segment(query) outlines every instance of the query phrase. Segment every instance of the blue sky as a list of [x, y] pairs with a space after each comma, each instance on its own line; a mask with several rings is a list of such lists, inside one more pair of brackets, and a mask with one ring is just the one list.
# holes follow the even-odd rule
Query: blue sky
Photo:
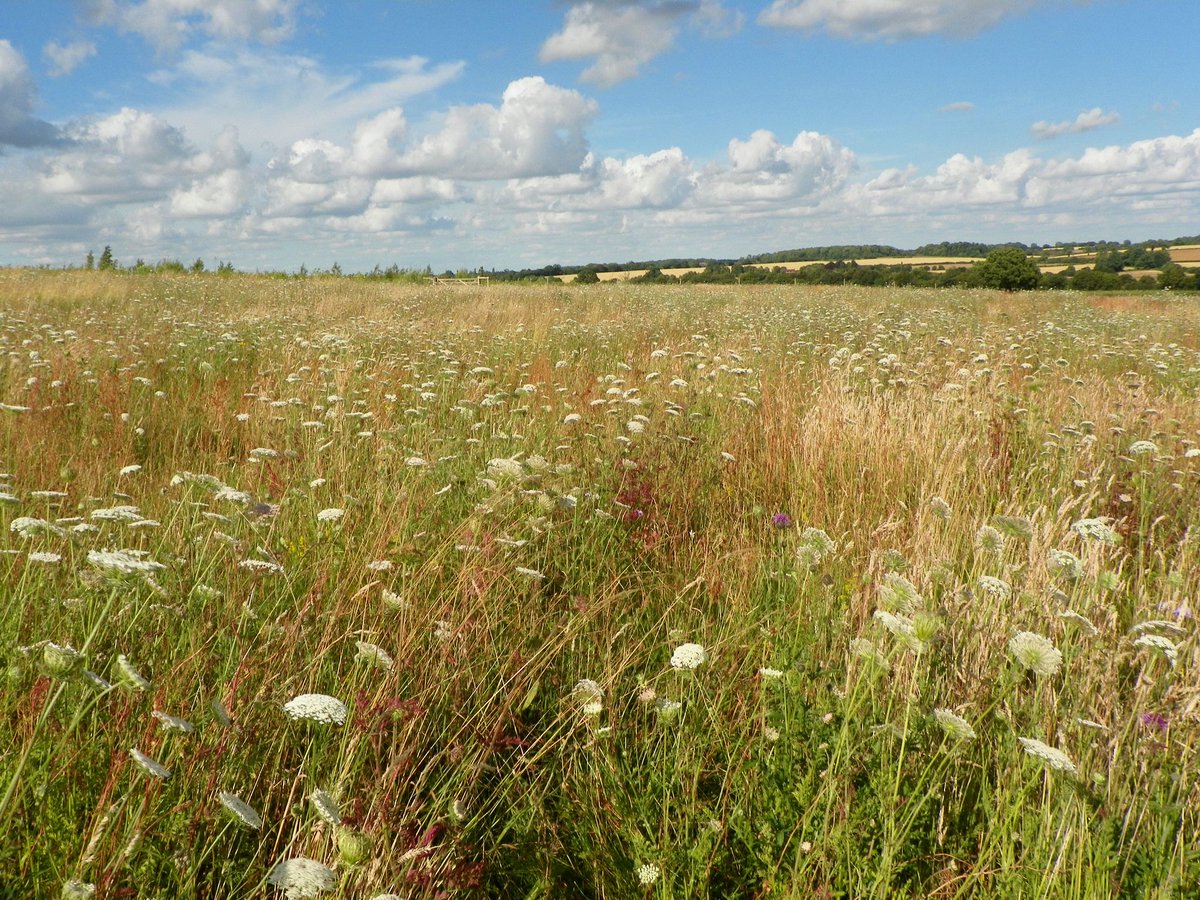
[[1200, 233], [1200, 5], [1191, 0], [610, 0], [508, 3], [455, 0], [0, 0], [0, 264], [67, 264], [110, 244], [118, 258], [230, 260], [241, 269], [416, 267], [506, 267], [679, 256], [726, 256], [829, 243], [887, 243], [905, 247], [946, 239], [1040, 242], [1097, 238], [1138, 240]]

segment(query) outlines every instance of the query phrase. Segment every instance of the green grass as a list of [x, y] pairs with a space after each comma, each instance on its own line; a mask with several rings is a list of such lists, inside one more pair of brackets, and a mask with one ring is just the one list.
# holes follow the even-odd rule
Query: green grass
[[[331, 897], [1013, 897], [1185, 897], [1199, 889], [1195, 598], [1200, 595], [1200, 307], [1192, 300], [889, 290], [627, 286], [455, 289], [332, 281], [0, 273], [0, 494], [4, 750], [0, 751], [0, 897], [58, 898], [72, 879], [103, 896], [283, 897], [267, 880], [278, 862], [304, 856], [333, 870]], [[289, 720], [283, 704], [309, 693], [333, 695], [348, 708], [343, 725]], [[1047, 637], [1063, 658], [1040, 676], [1024, 669], [1008, 646], [1021, 630]], [[103, 566], [102, 550], [135, 550], [153, 571], [122, 573]], [[682, 643], [700, 643], [708, 655], [696, 670], [674, 670], [671, 655]], [[259, 830], [240, 825], [219, 798], [234, 793], [263, 818]], [[1074, 770], [1054, 769], [1024, 749], [1019, 737], [1059, 750]], [[942, 729], [933, 710], [953, 710], [974, 732], [961, 741]], [[1073, 524], [1095, 517], [1112, 528], [1114, 543], [1087, 539]], [[337, 800], [339, 826], [322, 819], [310, 797], [319, 788]], [[150, 776], [130, 756], [133, 747], [169, 769], [169, 779]], [[1079, 560], [1075, 579], [1052, 571], [1051, 549]], [[140, 691], [120, 672], [119, 654], [150, 683]], [[172, 732], [154, 711], [186, 720], [194, 731]], [[44, 642], [75, 648], [80, 661], [58, 660]]]

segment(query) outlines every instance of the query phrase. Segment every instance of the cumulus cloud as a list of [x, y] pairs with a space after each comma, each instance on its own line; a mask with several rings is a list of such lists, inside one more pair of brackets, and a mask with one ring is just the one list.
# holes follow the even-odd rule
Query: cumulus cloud
[[85, 61], [96, 54], [97, 50], [96, 46], [93, 42], [81, 40], [62, 45], [53, 41], [47, 43], [43, 49], [43, 55], [52, 64], [49, 73], [52, 77], [61, 77], [69, 74]]
[[677, 39], [681, 25], [686, 22], [710, 37], [726, 36], [739, 30], [744, 22], [744, 14], [727, 8], [719, 0], [640, 2], [636, 0], [598, 0], [573, 4], [567, 12], [563, 28], [545, 41], [540, 52], [542, 62], [591, 59], [595, 61], [581, 74], [583, 80], [605, 88], [637, 76], [643, 66], [670, 49]]
[[32, 114], [36, 92], [24, 57], [6, 40], [0, 40], [0, 148], [6, 145], [26, 148], [54, 144], [59, 138], [58, 130], [52, 125], [37, 118]]
[[[126, 107], [116, 113], [95, 120], [77, 123], [68, 130], [69, 141], [63, 150], [42, 160], [38, 186], [48, 194], [72, 197], [82, 202], [131, 204], [159, 201], [175, 192], [202, 191], [201, 184], [205, 180], [228, 171], [240, 171], [248, 165], [249, 157], [239, 144], [235, 128], [225, 128], [209, 149], [199, 150], [190, 145], [182, 131], [160, 117], [144, 111]], [[200, 207], [198, 202], [184, 203], [190, 215], [197, 215]], [[210, 186], [207, 191], [211, 199], [214, 188]]]
[[122, 32], [136, 34], [162, 49], [176, 49], [195, 36], [225, 40], [273, 43], [289, 38], [294, 30], [298, 0], [140, 0], [89, 0], [88, 5], [91, 19], [98, 24], [112, 25]]
[[[359, 121], [347, 146], [323, 139], [305, 138], [294, 142], [286, 153], [271, 160], [266, 212], [271, 215], [305, 216], [344, 213], [365, 214], [372, 205], [442, 201], [463, 196], [457, 183], [511, 179], [548, 178], [578, 171], [588, 157], [585, 129], [596, 113], [596, 103], [575, 91], [551, 85], [540, 77], [527, 77], [508, 84], [499, 105], [481, 104], [451, 107], [422, 133], [410, 136], [410, 127], [401, 108], [389, 109]], [[387, 216], [366, 217], [361, 224], [391, 221]]]
[[1071, 133], [1081, 133], [1118, 122], [1120, 118], [1119, 114], [1115, 112], [1105, 112], [1099, 106], [1080, 113], [1075, 119], [1054, 123], [1043, 121], [1035, 122], [1031, 127], [1032, 134], [1041, 139], [1048, 139]]
[[836, 37], [870, 40], [898, 40], [943, 33], [964, 36], [975, 34], [994, 26], [1007, 17], [1025, 12], [1035, 7], [1060, 4], [1064, 0], [775, 0], [759, 15], [759, 22], [765, 26], [811, 31], [822, 30]]
[[705, 174], [701, 187], [701, 199], [705, 202], [719, 204], [778, 204], [811, 203], [838, 190], [858, 167], [855, 155], [831, 137], [815, 132], [800, 132], [791, 144], [783, 144], [771, 131], [757, 130], [745, 141], [736, 138], [730, 141], [728, 149], [729, 166], [710, 168]]

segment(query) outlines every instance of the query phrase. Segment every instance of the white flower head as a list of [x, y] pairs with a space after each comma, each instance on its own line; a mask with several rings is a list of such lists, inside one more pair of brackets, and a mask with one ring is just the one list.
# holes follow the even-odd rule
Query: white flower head
[[140, 769], [148, 775], [154, 778], [165, 780], [169, 779], [171, 774], [167, 768], [152, 758], [135, 748], [130, 748], [129, 754]]
[[334, 798], [327, 792], [317, 787], [308, 798], [318, 816], [330, 825], [339, 827], [342, 823], [339, 806]]
[[293, 720], [304, 720], [324, 724], [342, 725], [346, 721], [347, 709], [344, 703], [336, 698], [325, 694], [314, 693], [300, 695], [283, 705], [283, 711]]
[[391, 670], [394, 665], [394, 659], [382, 648], [370, 642], [359, 640], [355, 642], [357, 649], [356, 661], [387, 670]]
[[317, 521], [325, 523], [331, 523], [336, 522], [344, 516], [346, 510], [339, 508], [327, 508], [320, 511], [316, 514]]
[[1083, 573], [1082, 562], [1073, 554], [1068, 551], [1057, 549], [1050, 549], [1047, 554], [1046, 566], [1051, 576], [1065, 581], [1075, 581], [1082, 577]]
[[964, 718], [945, 708], [935, 708], [933, 712], [934, 717], [938, 724], [946, 735], [954, 740], [961, 741], [973, 740], [976, 736], [974, 729]]
[[1145, 648], [1163, 655], [1172, 667], [1176, 665], [1178, 658], [1177, 644], [1165, 637], [1157, 634], [1144, 634], [1134, 640], [1134, 646]]
[[1109, 545], [1115, 545], [1120, 543], [1120, 536], [1104, 518], [1084, 518], [1073, 523], [1071, 529], [1083, 539]]
[[670, 659], [671, 667], [678, 670], [695, 670], [708, 660], [708, 652], [702, 645], [695, 643], [683, 643], [675, 649]]
[[318, 861], [303, 857], [297, 857], [279, 863], [272, 869], [267, 879], [268, 884], [283, 891], [286, 900], [300, 900], [317, 896], [321, 893], [335, 889], [336, 877], [332, 870]]
[[1012, 594], [1012, 588], [1008, 583], [997, 577], [985, 575], [979, 577], [978, 582], [979, 586], [983, 592], [994, 599], [1003, 600], [1007, 600], [1011, 598]]
[[1033, 738], [1019, 737], [1018, 739], [1026, 753], [1038, 759], [1047, 767], [1053, 770], [1066, 772], [1072, 775], [1078, 775], [1076, 766], [1064, 752], [1048, 745], [1041, 741]]
[[1052, 676], [1058, 672], [1062, 664], [1063, 658], [1061, 653], [1047, 637], [1027, 631], [1019, 631], [1011, 638], [1008, 644], [1009, 650], [1021, 666], [1039, 676]]
[[643, 863], [637, 867], [636, 873], [639, 883], [644, 886], [652, 885], [661, 877], [661, 870], [659, 866], [653, 863]]
[[233, 817], [238, 823], [247, 828], [254, 830], [262, 829], [263, 821], [260, 815], [245, 801], [235, 794], [221, 790], [218, 796], [223, 806]]
[[172, 732], [183, 734], [189, 734], [195, 732], [195, 725], [191, 722], [183, 718], [174, 716], [158, 710], [152, 710], [152, 717], [160, 721], [162, 730]]
[[135, 692], [142, 692], [148, 690], [151, 685], [151, 681], [139, 673], [127, 656], [120, 654], [115, 659], [118, 680], [122, 685]]
[[1159, 451], [1158, 446], [1153, 442], [1149, 440], [1139, 440], [1132, 443], [1128, 449], [1128, 453], [1133, 456], [1146, 455], [1157, 455]]

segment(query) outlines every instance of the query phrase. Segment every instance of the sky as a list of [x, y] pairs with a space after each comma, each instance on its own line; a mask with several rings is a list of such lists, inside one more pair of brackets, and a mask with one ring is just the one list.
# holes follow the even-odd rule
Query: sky
[[0, 0], [0, 265], [76, 265], [108, 244], [121, 264], [165, 259], [227, 261], [242, 270], [414, 268], [497, 269], [683, 257], [728, 257], [816, 245], [880, 242], [906, 248], [943, 240], [1042, 243], [1083, 239], [1140, 240], [1200, 234], [1200, 5], [1194, 0], [610, 0], [501, 3], [491, 0]]

